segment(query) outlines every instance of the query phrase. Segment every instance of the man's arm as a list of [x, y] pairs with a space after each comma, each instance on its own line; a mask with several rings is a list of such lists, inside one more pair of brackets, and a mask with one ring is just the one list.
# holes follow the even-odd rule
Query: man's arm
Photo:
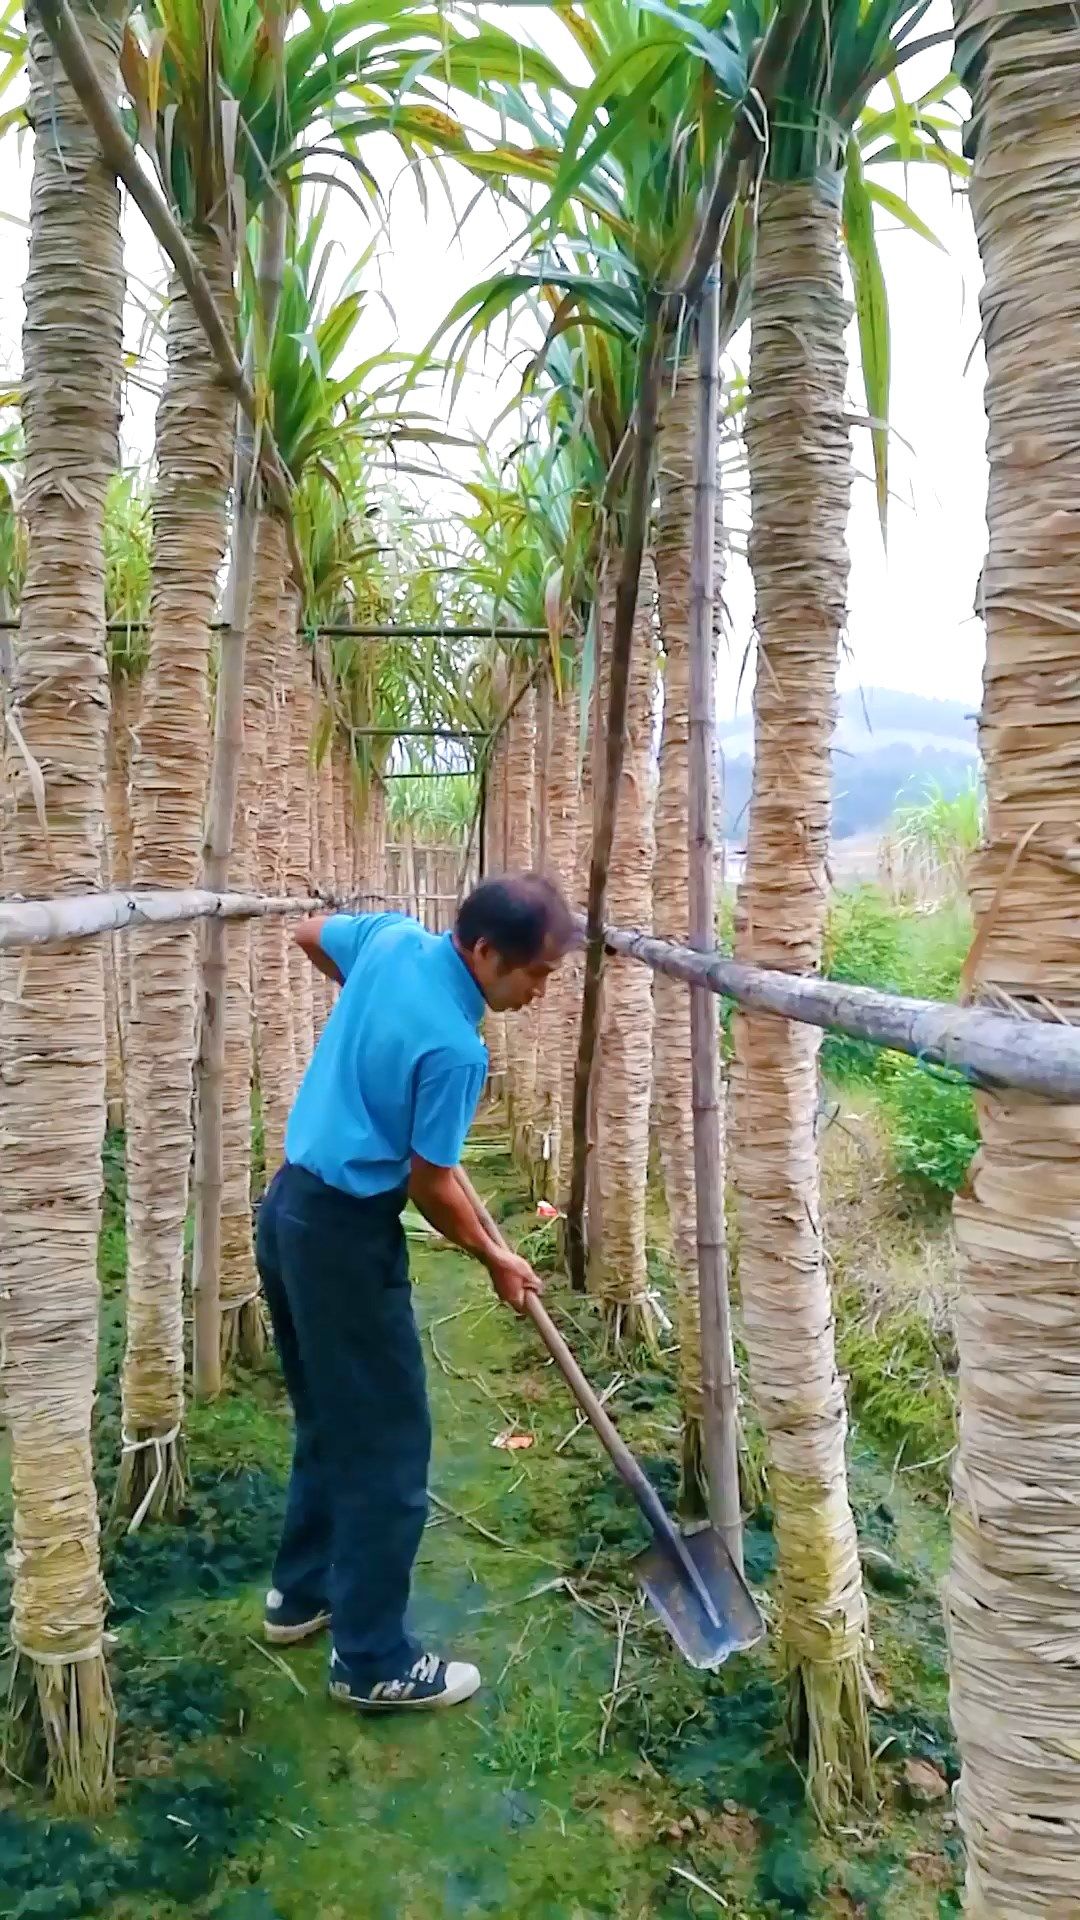
[[478, 1208], [479, 1204], [459, 1166], [439, 1167], [414, 1154], [408, 1193], [425, 1219], [446, 1239], [487, 1267], [498, 1296], [519, 1313], [523, 1311], [527, 1291], [542, 1291], [542, 1284], [526, 1261], [510, 1250], [496, 1228], [494, 1236]]
[[500, 1229], [469, 1180], [464, 1168], [459, 1164], [453, 1171], [469, 1203], [473, 1209], [482, 1227], [500, 1245], [510, 1251], [508, 1244]]
[[340, 986], [344, 984], [344, 977], [337, 965], [331, 960], [321, 945], [321, 936], [329, 920], [334, 917], [328, 914], [306, 916], [294, 928], [292, 938], [318, 972]]

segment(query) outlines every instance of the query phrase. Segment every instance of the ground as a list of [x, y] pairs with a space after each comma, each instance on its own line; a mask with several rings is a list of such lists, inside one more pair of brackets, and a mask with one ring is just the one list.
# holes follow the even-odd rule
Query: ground
[[[487, 1684], [470, 1707], [439, 1717], [360, 1722], [325, 1698], [325, 1644], [278, 1656], [261, 1646], [258, 1629], [289, 1455], [288, 1421], [273, 1360], [212, 1407], [192, 1412], [192, 1506], [185, 1524], [107, 1542], [121, 1724], [119, 1810], [99, 1823], [60, 1820], [14, 1782], [0, 1802], [0, 1920], [100, 1915], [112, 1920], [473, 1920], [674, 1920], [719, 1913], [741, 1920], [793, 1915], [931, 1920], [958, 1912], [958, 1847], [945, 1782], [954, 1776], [937, 1587], [945, 1564], [946, 1526], [933, 1466], [907, 1476], [890, 1438], [896, 1407], [871, 1404], [880, 1380], [930, 1366], [906, 1310], [868, 1294], [847, 1318], [855, 1399], [867, 1409], [852, 1433], [853, 1488], [872, 1587], [876, 1737], [883, 1805], [828, 1841], [816, 1832], [783, 1744], [783, 1698], [772, 1649], [735, 1660], [714, 1679], [689, 1672], [636, 1600], [625, 1566], [644, 1534], [588, 1429], [566, 1443], [574, 1408], [531, 1332], [493, 1304], [482, 1273], [420, 1237], [412, 1245], [437, 1431], [432, 1521], [420, 1557], [416, 1620], [427, 1643], [478, 1660]], [[669, 1500], [675, 1492], [675, 1408], [664, 1361], [618, 1393], [612, 1408]], [[106, 1296], [98, 1441], [105, 1493], [118, 1439], [120, 1168], [113, 1148], [103, 1262]], [[869, 1189], [855, 1114], [834, 1152], [840, 1286], [850, 1288], [866, 1222], [853, 1197]], [[533, 1225], [495, 1134], [476, 1146], [472, 1177], [519, 1234]], [[601, 1385], [612, 1376], [584, 1307], [553, 1286], [548, 1296]], [[767, 1505], [747, 1531], [748, 1571], [766, 1606], [773, 1553]], [[898, 1238], [895, 1262], [918, 1261], [921, 1228]], [[532, 1439], [529, 1448], [497, 1449], [492, 1441], [509, 1430]]]

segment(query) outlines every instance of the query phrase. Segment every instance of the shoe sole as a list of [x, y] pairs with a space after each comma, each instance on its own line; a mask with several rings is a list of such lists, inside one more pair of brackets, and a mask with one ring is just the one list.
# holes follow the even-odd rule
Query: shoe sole
[[331, 1616], [326, 1612], [307, 1622], [286, 1626], [272, 1625], [264, 1621], [263, 1633], [265, 1641], [272, 1645], [284, 1646], [300, 1644], [326, 1630], [330, 1626]]
[[463, 1703], [475, 1696], [482, 1683], [481, 1678], [448, 1690], [435, 1697], [416, 1699], [404, 1699], [381, 1701], [363, 1701], [349, 1694], [330, 1691], [330, 1698], [338, 1704], [349, 1707], [362, 1714], [380, 1714], [411, 1711], [440, 1711]]

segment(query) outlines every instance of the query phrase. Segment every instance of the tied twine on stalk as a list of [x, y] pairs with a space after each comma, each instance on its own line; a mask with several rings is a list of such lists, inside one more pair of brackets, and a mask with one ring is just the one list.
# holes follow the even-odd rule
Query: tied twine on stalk
[[[100, 942], [30, 950], [0, 961], [0, 1185], [3, 1189], [0, 1282], [3, 1411], [10, 1442], [13, 1503], [12, 1660], [3, 1764], [17, 1779], [43, 1775], [63, 1807], [94, 1812], [112, 1799], [115, 1712], [105, 1659], [104, 1600], [91, 1437], [100, 1301], [97, 1267], [105, 1106], [104, 954]], [[15, 751], [5, 772], [4, 877], [10, 895], [81, 895], [100, 888], [108, 708], [105, 638], [104, 504], [116, 463], [121, 394], [124, 281], [118, 192], [34, 6], [26, 10], [30, 120], [35, 128], [23, 358], [26, 572], [6, 719]], [[121, 7], [87, 8], [85, 57], [99, 89], [118, 94]]]

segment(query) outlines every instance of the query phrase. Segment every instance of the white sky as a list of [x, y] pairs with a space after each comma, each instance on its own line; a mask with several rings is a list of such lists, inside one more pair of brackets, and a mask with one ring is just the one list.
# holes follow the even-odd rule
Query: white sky
[[[880, 243], [889, 291], [893, 338], [892, 479], [888, 554], [883, 553], [871, 482], [857, 481], [849, 534], [851, 557], [849, 651], [841, 671], [842, 686], [883, 686], [978, 703], [983, 634], [971, 611], [985, 542], [983, 363], [978, 344], [979, 261], [967, 205], [953, 198], [942, 170], [911, 170], [907, 191], [916, 210], [943, 242], [944, 252], [883, 220]], [[389, 232], [380, 250], [380, 280], [397, 324], [376, 301], [369, 325], [384, 343], [408, 351], [422, 347], [458, 296], [491, 269], [506, 237], [501, 217], [490, 207], [478, 209], [455, 244], [453, 216], [438, 188], [431, 195], [427, 222], [412, 183], [403, 179], [393, 192]], [[0, 154], [0, 374], [9, 379], [18, 371], [31, 145], [8, 139]], [[728, 599], [733, 626], [729, 658], [720, 665], [720, 715], [730, 713], [752, 627], [752, 593], [746, 564], [735, 558], [729, 572]], [[129, 274], [159, 285], [164, 275], [155, 244], [134, 207], [124, 209]], [[504, 397], [479, 371], [464, 387], [458, 423], [483, 433]], [[330, 220], [345, 272], [371, 237], [358, 208], [340, 196]], [[132, 389], [124, 429], [125, 457], [145, 459], [152, 448], [153, 398]], [[940, 71], [941, 54], [927, 57], [925, 74], [911, 70], [914, 84], [930, 84]], [[854, 458], [864, 477], [870, 466], [867, 436], [856, 431]], [[948, 26], [947, 0], [935, 0], [924, 29]], [[749, 676], [744, 676], [738, 705], [744, 709], [749, 697]], [[133, 346], [141, 318], [133, 313], [130, 338]], [[898, 178], [881, 177], [900, 192], [905, 184]]]

